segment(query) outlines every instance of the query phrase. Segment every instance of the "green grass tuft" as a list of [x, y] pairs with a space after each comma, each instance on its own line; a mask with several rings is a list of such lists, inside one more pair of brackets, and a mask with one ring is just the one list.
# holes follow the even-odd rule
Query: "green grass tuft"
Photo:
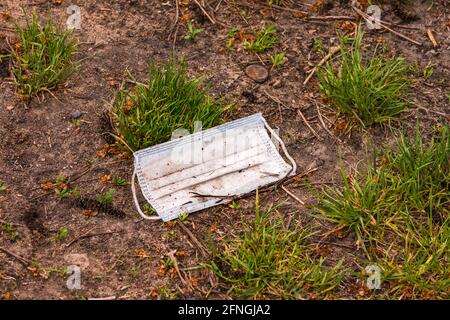
[[116, 133], [134, 151], [170, 140], [173, 132], [177, 129], [186, 129], [193, 133], [195, 121], [201, 121], [203, 129], [209, 128], [221, 123], [221, 117], [226, 108], [222, 102], [209, 96], [202, 87], [202, 79], [188, 79], [186, 75], [186, 68], [183, 60], [178, 64], [172, 58], [165, 66], [161, 67], [151, 64], [149, 68], [149, 80], [147, 84], [137, 84], [133, 89], [122, 89], [118, 93], [112, 112]]
[[106, 205], [112, 203], [113, 197], [116, 189], [110, 188], [107, 192], [99, 194], [98, 193], [96, 197], [100, 204]]
[[41, 25], [37, 16], [34, 13], [30, 22], [28, 19], [25, 26], [16, 25], [19, 40], [12, 52], [13, 63], [12, 72], [19, 89], [21, 95], [27, 99], [36, 94], [54, 89], [57, 85], [65, 81], [78, 67], [78, 63], [72, 61], [72, 57], [76, 53], [77, 41], [71, 39], [71, 31], [64, 32], [49, 19], [45, 24]]
[[244, 48], [247, 50], [258, 53], [262, 53], [269, 49], [273, 48], [277, 43], [278, 45], [279, 40], [276, 34], [277, 33], [277, 29], [276, 25], [269, 25], [263, 30], [257, 33], [255, 39], [249, 42], [248, 41], [243, 43]]
[[321, 296], [338, 286], [343, 276], [340, 262], [333, 267], [326, 267], [323, 258], [317, 258], [313, 252], [313, 247], [306, 242], [312, 234], [310, 230], [304, 229], [287, 230], [283, 224], [283, 220], [279, 213], [271, 208], [267, 210], [260, 212], [257, 198], [255, 218], [253, 222], [246, 224], [242, 235], [235, 239], [229, 240], [224, 249], [209, 267], [230, 286], [230, 293], [240, 298], [250, 298], [254, 299], [271, 298], [293, 299], [306, 296], [312, 293]]
[[445, 296], [449, 285], [448, 243], [450, 234], [450, 126], [439, 127], [437, 135], [427, 144], [418, 130], [412, 142], [402, 135], [395, 147], [381, 155], [379, 159], [369, 166], [366, 173], [353, 177], [342, 175], [343, 189], [329, 188], [320, 198], [320, 204], [317, 209], [323, 218], [339, 224], [356, 233], [359, 243], [365, 250], [368, 259], [377, 263], [383, 271], [384, 280], [391, 281], [390, 293], [396, 297], [403, 296], [413, 298], [441, 298]]
[[385, 50], [376, 49], [370, 57], [364, 59], [361, 47], [363, 36], [363, 32], [359, 30], [350, 48], [347, 47], [345, 38], [341, 38], [339, 62], [338, 70], [330, 62], [319, 69], [318, 74], [320, 89], [338, 111], [353, 117], [363, 126], [386, 122], [394, 120], [394, 116], [404, 111], [408, 104], [405, 99], [410, 83], [408, 76], [409, 66], [403, 57], [389, 58]]

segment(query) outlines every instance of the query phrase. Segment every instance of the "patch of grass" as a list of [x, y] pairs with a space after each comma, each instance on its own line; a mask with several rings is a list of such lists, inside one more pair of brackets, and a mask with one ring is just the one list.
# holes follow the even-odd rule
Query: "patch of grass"
[[186, 223], [188, 222], [187, 220], [190, 214], [188, 213], [190, 212], [185, 212], [181, 214], [176, 221], [178, 220], [178, 221], [182, 223]]
[[178, 295], [178, 291], [169, 287], [169, 281], [164, 281], [164, 282], [157, 290], [160, 299], [165, 300], [172, 300], [177, 299]]
[[73, 197], [77, 197], [79, 196], [79, 192], [76, 187], [72, 189], [71, 187], [70, 189], [70, 179], [63, 176], [56, 176], [55, 181], [53, 182], [49, 180], [45, 180], [41, 185], [42, 189], [47, 191], [50, 190], [54, 190], [56, 194], [60, 199], [64, 199], [73, 196]]
[[262, 53], [269, 49], [273, 48], [279, 41], [277, 34], [277, 29], [276, 25], [270, 25], [257, 33], [254, 40], [244, 42], [243, 45], [245, 49], [256, 53]]
[[149, 80], [147, 84], [138, 84], [130, 90], [126, 89], [119, 90], [112, 112], [116, 133], [134, 151], [170, 140], [172, 133], [177, 129], [183, 128], [193, 132], [195, 121], [201, 121], [203, 129], [209, 128], [221, 123], [221, 116], [226, 109], [222, 101], [210, 97], [203, 88], [201, 79], [187, 79], [185, 62], [178, 63], [172, 58], [166, 65], [161, 67], [151, 64], [149, 68]]
[[0, 231], [4, 232], [7, 237], [13, 241], [17, 240], [19, 236], [19, 233], [14, 225], [10, 223], [0, 223]]
[[30, 21], [28, 18], [25, 26], [16, 25], [16, 29], [19, 37], [19, 41], [12, 52], [13, 63], [12, 72], [21, 94], [24, 98], [28, 98], [39, 93], [52, 90], [59, 84], [65, 81], [77, 68], [79, 64], [72, 60], [77, 48], [77, 41], [71, 39], [71, 31], [63, 31], [49, 18], [45, 24], [41, 25], [37, 16], [33, 14]]
[[87, 297], [82, 295], [78, 293], [75, 293], [73, 297], [74, 300], [82, 300], [80, 301], [88, 300], [88, 298]]
[[62, 241], [62, 240], [66, 239], [69, 234], [69, 229], [66, 227], [61, 227], [58, 231], [56, 235], [51, 238], [52, 241]]
[[311, 230], [301, 229], [286, 230], [281, 216], [273, 207], [260, 212], [257, 195], [256, 208], [256, 215], [254, 221], [246, 225], [242, 234], [238, 237], [227, 242], [224, 249], [218, 255], [209, 267], [231, 287], [229, 293], [240, 298], [250, 298], [254, 299], [271, 298], [293, 299], [306, 296], [314, 292], [317, 296], [321, 296], [338, 286], [343, 276], [340, 262], [333, 267], [327, 267], [323, 258], [317, 258], [313, 252], [313, 247], [306, 242], [312, 235]]
[[157, 215], [157, 213], [155, 209], [148, 203], [145, 203], [143, 207], [143, 210], [146, 215], [151, 216]]
[[277, 66], [279, 65], [283, 65], [286, 61], [285, 56], [286, 53], [284, 52], [280, 52], [271, 57], [272, 67], [272, 69]]
[[345, 43], [345, 39], [341, 38], [339, 62], [339, 69], [334, 68], [331, 62], [320, 68], [318, 74], [320, 89], [338, 111], [351, 116], [364, 126], [395, 120], [394, 116], [404, 111], [409, 102], [405, 99], [410, 83], [408, 78], [409, 66], [402, 57], [389, 58], [385, 49], [381, 50], [377, 47], [370, 57], [363, 57], [362, 45], [363, 33], [360, 29], [350, 48]]
[[137, 278], [140, 274], [140, 270], [136, 267], [132, 267], [128, 269], [128, 273], [130, 274], [132, 278]]
[[106, 192], [101, 194], [98, 194], [96, 197], [99, 202], [104, 205], [110, 204], [112, 202], [115, 191], [115, 189], [111, 188]]
[[188, 22], [187, 25], [188, 30], [184, 37], [185, 40], [190, 41], [195, 41], [197, 35], [205, 31], [201, 28], [194, 28], [191, 22]]
[[446, 296], [449, 285], [448, 244], [450, 233], [450, 126], [441, 126], [432, 140], [427, 143], [418, 130], [412, 142], [402, 135], [394, 148], [385, 152], [370, 164], [365, 173], [361, 173], [354, 177], [342, 175], [343, 187], [340, 189], [330, 188], [322, 194], [318, 208], [321, 217], [339, 224], [356, 233], [359, 245], [365, 249], [368, 260], [377, 263], [382, 270], [384, 281], [390, 281], [388, 291], [396, 297], [423, 298], [442, 298]]
[[2, 192], [6, 192], [7, 190], [7, 189], [6, 185], [4, 181], [0, 179], [0, 193]]
[[233, 27], [229, 29], [227, 33], [227, 46], [226, 44], [227, 49], [231, 50], [235, 50], [233, 48], [233, 46], [236, 40], [236, 36], [239, 31], [239, 28], [235, 27]]
[[124, 186], [128, 185], [128, 181], [125, 179], [118, 176], [114, 176], [112, 180], [112, 183], [116, 186]]
[[426, 78], [430, 78], [433, 74], [433, 64], [430, 62], [424, 67], [423, 72], [423, 77]]
[[313, 41], [313, 47], [315, 51], [319, 53], [320, 52], [322, 52], [323, 48], [323, 42], [321, 38], [315, 38]]

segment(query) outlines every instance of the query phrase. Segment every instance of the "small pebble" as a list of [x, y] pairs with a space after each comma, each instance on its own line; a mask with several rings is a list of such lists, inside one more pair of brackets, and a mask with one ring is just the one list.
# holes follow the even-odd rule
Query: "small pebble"
[[74, 120], [80, 118], [82, 116], [82, 112], [77, 110], [77, 111], [72, 112], [70, 115], [70, 120]]
[[262, 83], [268, 79], [269, 74], [267, 70], [267, 69], [262, 66], [257, 64], [252, 64], [254, 65], [249, 65], [245, 70], [246, 75], [253, 80], [258, 83]]

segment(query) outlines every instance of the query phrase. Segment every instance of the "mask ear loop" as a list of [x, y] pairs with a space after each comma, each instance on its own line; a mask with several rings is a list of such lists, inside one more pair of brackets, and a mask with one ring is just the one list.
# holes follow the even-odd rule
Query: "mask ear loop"
[[292, 168], [285, 177], [285, 178], [289, 176], [290, 174], [295, 173], [297, 169], [297, 165], [295, 161], [290, 155], [284, 143], [278, 135], [268, 124], [266, 120], [262, 117], [261, 118], [266, 128], [270, 133], [272, 137], [273, 137], [279, 142], [284, 153], [287, 159], [291, 162], [292, 166]]
[[152, 220], [156, 221], [157, 220], [161, 220], [161, 217], [157, 216], [155, 216], [151, 217], [146, 215], [141, 209], [137, 198], [135, 184], [135, 178], [137, 174], [136, 172], [136, 168], [134, 168], [133, 175], [132, 174], [131, 188], [133, 196], [134, 203], [136, 208], [138, 212], [142, 218], [148, 220]]

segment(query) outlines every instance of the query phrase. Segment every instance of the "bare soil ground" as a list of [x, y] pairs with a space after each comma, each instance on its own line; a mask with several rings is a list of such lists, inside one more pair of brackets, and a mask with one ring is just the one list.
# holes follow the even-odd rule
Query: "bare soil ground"
[[[180, 7], [194, 19], [197, 26], [205, 29], [194, 42], [183, 41], [186, 25], [180, 22], [177, 40], [169, 37], [175, 18], [175, 1], [139, 0], [94, 0], [62, 1], [61, 6], [48, 1], [3, 0], [0, 4], [0, 49], [7, 49], [6, 38], [12, 43], [14, 21], [24, 22], [23, 6], [28, 12], [35, 10], [43, 17], [50, 14], [63, 24], [68, 19], [67, 6], [74, 3], [81, 8], [82, 29], [73, 33], [80, 41], [78, 58], [85, 58], [79, 71], [64, 85], [43, 100], [34, 99], [26, 106], [18, 97], [6, 63], [0, 63], [0, 177], [9, 189], [0, 195], [0, 219], [16, 226], [19, 236], [13, 240], [7, 232], [0, 231], [0, 245], [11, 253], [0, 252], [0, 294], [10, 299], [63, 299], [111, 297], [122, 299], [191, 298], [228, 298], [225, 287], [205, 269], [193, 267], [209, 261], [186, 231], [176, 224], [142, 221], [134, 210], [129, 186], [116, 188], [112, 210], [100, 208], [92, 201], [61, 200], [54, 193], [43, 191], [40, 184], [59, 175], [75, 177], [85, 169], [90, 169], [74, 183], [84, 199], [95, 199], [97, 194], [112, 187], [111, 182], [103, 182], [101, 177], [107, 175], [131, 178], [133, 160], [114, 153], [98, 154], [111, 139], [106, 134], [110, 129], [103, 115], [128, 69], [142, 82], [147, 78], [147, 65], [150, 60], [161, 62], [167, 60], [175, 49], [175, 55], [186, 59], [190, 76], [206, 76], [215, 95], [236, 103], [230, 118], [238, 118], [261, 111], [272, 127], [280, 128], [282, 137], [302, 172], [317, 168], [305, 178], [314, 184], [339, 182], [339, 169], [342, 162], [347, 170], [366, 157], [365, 142], [370, 140], [379, 145], [392, 143], [393, 138], [391, 131], [378, 127], [362, 130], [355, 129], [347, 136], [340, 135], [339, 126], [330, 128], [343, 142], [338, 142], [323, 129], [318, 119], [316, 107], [311, 101], [320, 97], [315, 76], [306, 86], [302, 85], [312, 64], [318, 63], [324, 54], [313, 50], [314, 39], [322, 39], [325, 54], [332, 41], [336, 42], [336, 20], [306, 20], [292, 11], [266, 8], [264, 1], [219, 1], [206, 1], [214, 11], [215, 25], [194, 5]], [[433, 66], [433, 76], [424, 79], [419, 71], [412, 98], [417, 105], [401, 115], [407, 131], [413, 129], [417, 122], [427, 131], [449, 111], [449, 18], [445, 1], [424, 2], [416, 1], [421, 20], [401, 24], [410, 28], [394, 29], [422, 43], [420, 47], [389, 32], [369, 31], [364, 42], [370, 44], [380, 40], [421, 70], [430, 62]], [[281, 41], [276, 50], [286, 52], [288, 62], [271, 70], [269, 80], [259, 85], [246, 76], [244, 70], [249, 63], [260, 62], [258, 57], [241, 49], [230, 51], [226, 49], [226, 32], [232, 27], [250, 31], [258, 30], [261, 20], [276, 23]], [[187, 228], [210, 251], [225, 239], [239, 234], [242, 219], [252, 219], [254, 214], [254, 196], [239, 201], [240, 208], [218, 207], [190, 215]], [[325, 233], [334, 228], [307, 215], [315, 199], [299, 179], [288, 185], [289, 189], [308, 205], [304, 207], [279, 189], [261, 194], [261, 204], [276, 203], [283, 214], [292, 215], [294, 223], [301, 225], [315, 224]], [[353, 255], [360, 254], [352, 234], [330, 234], [323, 250], [330, 264], [344, 258], [345, 264], [356, 272], [361, 271]], [[329, 297], [355, 299], [372, 297], [357, 278], [349, 275], [338, 290]], [[312, 13], [311, 1], [298, 1], [288, 7], [322, 16], [346, 15], [357, 18], [351, 8], [336, 3], [322, 12]], [[177, 261], [195, 288], [191, 291], [182, 283], [173, 269], [165, 270], [163, 261], [171, 250], [177, 250]], [[80, 290], [68, 290], [63, 269], [72, 264], [82, 265], [82, 286]], [[400, 22], [388, 4], [382, 6], [384, 20], [396, 23]], [[63, 226], [69, 229], [69, 236], [60, 242], [51, 239]], [[68, 121], [74, 111], [82, 112], [79, 128]], [[314, 136], [299, 116], [299, 109], [321, 138]], [[431, 29], [440, 46], [435, 49], [426, 34], [425, 29]], [[322, 108], [322, 113], [334, 123], [338, 121], [332, 111]], [[270, 70], [272, 51], [260, 56]], [[87, 166], [87, 160], [97, 159], [92, 166]], [[282, 101], [280, 106], [271, 96]]]

